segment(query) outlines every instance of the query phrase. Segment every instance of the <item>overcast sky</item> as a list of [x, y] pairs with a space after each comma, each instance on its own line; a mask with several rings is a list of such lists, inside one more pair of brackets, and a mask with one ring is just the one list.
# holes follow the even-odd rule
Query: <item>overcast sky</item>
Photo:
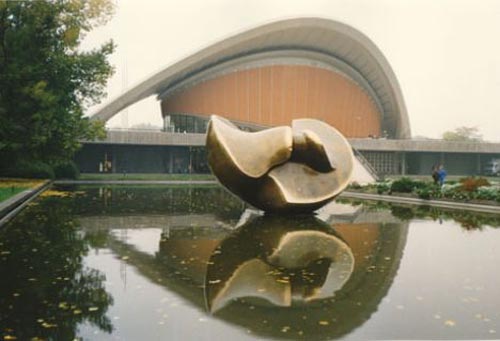
[[[112, 37], [118, 47], [111, 60], [117, 71], [108, 84], [108, 97], [105, 102], [169, 65], [201, 49], [229, 36], [266, 23], [281, 19], [304, 16], [312, 16], [333, 19], [350, 25], [367, 35], [380, 49], [391, 65], [400, 83], [407, 107], [413, 136], [420, 135], [437, 138], [445, 131], [461, 126], [476, 126], [487, 140], [500, 141], [500, 0], [250, 0], [118, 0], [114, 18], [106, 25], [88, 34], [83, 47], [96, 46]], [[161, 117], [159, 104], [153, 96], [128, 108], [126, 115], [121, 114], [109, 121], [108, 126], [132, 125], [147, 122], [161, 126]]]

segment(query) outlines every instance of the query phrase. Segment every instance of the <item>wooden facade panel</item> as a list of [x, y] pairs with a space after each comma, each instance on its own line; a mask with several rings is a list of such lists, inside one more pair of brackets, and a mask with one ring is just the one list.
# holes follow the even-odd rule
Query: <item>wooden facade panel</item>
[[270, 126], [281, 125], [289, 125], [292, 119], [307, 117], [320, 119], [335, 127], [348, 137], [366, 137], [370, 135], [382, 135], [380, 114], [372, 100], [360, 86], [342, 74], [325, 69], [302, 65], [272, 65], [234, 72], [197, 84], [162, 101], [162, 112], [164, 116], [170, 113], [190, 113], [198, 115], [218, 114], [233, 120]]
[[284, 81], [283, 76], [284, 66], [279, 65], [273, 67], [272, 74], [272, 88], [273, 86], [272, 95], [272, 102], [271, 111], [273, 115], [273, 125], [284, 125]]
[[[249, 69], [248, 86], [249, 110], [249, 114], [254, 122], [261, 122], [259, 91], [258, 85], [259, 83], [259, 69], [254, 69], [250, 70]], [[235, 117], [236, 119], [241, 120], [241, 117]]]
[[243, 121], [249, 121], [250, 119], [248, 107], [249, 107], [249, 100], [248, 93], [249, 89], [248, 82], [248, 71], [237, 72], [237, 84], [236, 95], [238, 99], [238, 103], [236, 113], [239, 118]]
[[271, 120], [272, 113], [271, 109], [272, 105], [272, 100], [273, 100], [272, 96], [271, 81], [271, 67], [264, 67], [260, 69], [260, 82], [259, 87], [260, 103], [262, 119], [262, 124], [269, 126], [273, 125], [272, 124], [272, 118]]

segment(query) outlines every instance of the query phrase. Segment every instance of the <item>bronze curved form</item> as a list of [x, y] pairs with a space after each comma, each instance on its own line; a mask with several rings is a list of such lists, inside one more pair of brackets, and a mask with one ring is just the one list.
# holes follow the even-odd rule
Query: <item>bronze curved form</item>
[[213, 115], [209, 123], [206, 142], [209, 164], [214, 174], [225, 187], [245, 201], [262, 210], [272, 212], [309, 212], [317, 209], [332, 200], [345, 189], [349, 182], [353, 167], [353, 155], [351, 147], [342, 134], [332, 127], [323, 122], [312, 119], [300, 119], [292, 121], [292, 127], [277, 127], [253, 133], [241, 131], [226, 119]]

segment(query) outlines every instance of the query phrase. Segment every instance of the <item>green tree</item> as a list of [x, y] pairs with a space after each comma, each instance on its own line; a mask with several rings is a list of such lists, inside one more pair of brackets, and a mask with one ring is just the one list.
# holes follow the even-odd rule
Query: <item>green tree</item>
[[479, 142], [483, 141], [482, 135], [479, 132], [478, 127], [468, 127], [462, 126], [464, 127], [459, 127], [452, 131], [445, 132], [442, 136], [443, 140], [452, 141], [460, 141]]
[[105, 134], [104, 126], [100, 123], [91, 121], [83, 115], [86, 108], [95, 103], [103, 96], [106, 82], [114, 70], [107, 59], [114, 49], [114, 43], [110, 41], [91, 51], [82, 51], [79, 46], [86, 33], [110, 19], [115, 9], [111, 0], [78, 0], [10, 1], [0, 0], [0, 172], [20, 162], [40, 161], [51, 164], [61, 161], [71, 159], [75, 151], [80, 147], [79, 140], [86, 139], [104, 138]]

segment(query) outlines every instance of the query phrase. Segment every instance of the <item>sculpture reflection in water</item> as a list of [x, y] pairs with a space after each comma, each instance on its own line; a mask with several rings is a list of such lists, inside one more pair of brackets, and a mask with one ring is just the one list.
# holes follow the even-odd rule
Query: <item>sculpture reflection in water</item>
[[292, 127], [276, 127], [252, 133], [241, 131], [229, 121], [214, 115], [209, 122], [206, 143], [208, 161], [212, 171], [223, 185], [246, 202], [266, 212], [312, 212], [332, 200], [345, 189], [349, 182], [353, 167], [353, 155], [351, 146], [341, 133], [324, 122], [311, 119], [300, 119], [292, 121]]
[[277, 216], [256, 218], [222, 241], [210, 257], [205, 284], [205, 291], [208, 309], [212, 312], [216, 312], [234, 300], [243, 297], [251, 297], [263, 300], [277, 306], [290, 307], [296, 305], [330, 297], [345, 284], [350, 277], [354, 268], [354, 257], [350, 247], [325, 223], [311, 216], [307, 216], [291, 219]]
[[328, 339], [344, 335], [365, 322], [374, 311], [387, 292], [395, 275], [406, 239], [407, 224], [399, 221], [388, 223], [367, 222], [363, 223], [338, 223], [331, 225], [312, 216], [258, 216], [251, 218], [236, 230], [223, 236], [217, 235], [211, 236], [208, 230], [196, 237], [190, 232], [175, 229], [162, 237], [158, 259], [168, 273], [177, 275], [163, 284], [176, 291], [196, 305], [205, 308], [216, 317], [243, 327], [256, 334], [271, 337], [282, 337], [286, 335], [306, 339]]

